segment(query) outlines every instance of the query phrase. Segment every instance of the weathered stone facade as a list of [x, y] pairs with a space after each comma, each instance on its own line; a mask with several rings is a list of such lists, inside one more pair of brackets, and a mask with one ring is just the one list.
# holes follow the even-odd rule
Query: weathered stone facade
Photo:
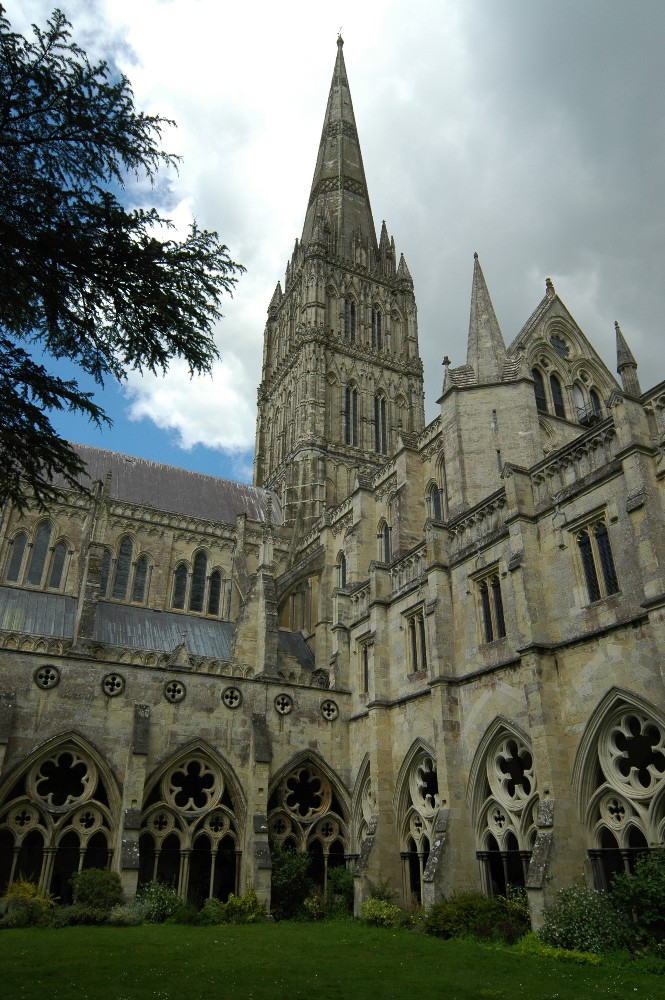
[[49, 512], [4, 510], [0, 534], [0, 878], [4, 884], [21, 871], [66, 896], [68, 875], [80, 865], [111, 864], [131, 894], [140, 878], [171, 878], [192, 901], [250, 886], [270, 898], [270, 841], [312, 852], [320, 881], [332, 863], [353, 866], [359, 905], [371, 880], [388, 879], [405, 902], [478, 885], [490, 892], [525, 883], [535, 920], [553, 890], [585, 874], [597, 885], [665, 833], [665, 383], [642, 393], [631, 352], [617, 326], [618, 382], [600, 359], [548, 280], [544, 297], [511, 345], [505, 346], [477, 257], [474, 263], [467, 363], [445, 371], [439, 415], [425, 427], [413, 281], [383, 226], [378, 242], [372, 218], [340, 42], [304, 231], [269, 307], [259, 401], [254, 488], [93, 449], [83, 449], [93, 486], [89, 498], [69, 493]]

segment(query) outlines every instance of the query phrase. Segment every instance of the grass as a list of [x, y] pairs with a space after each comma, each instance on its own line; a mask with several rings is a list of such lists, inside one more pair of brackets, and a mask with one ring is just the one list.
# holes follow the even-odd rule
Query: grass
[[366, 927], [351, 920], [321, 924], [280, 923], [245, 926], [194, 927], [171, 925], [122, 928], [74, 927], [57, 930], [9, 930], [0, 933], [0, 969], [3, 995], [18, 1000], [151, 1000], [339, 1000], [403, 1000], [412, 996], [422, 1000], [466, 1000], [470, 998], [569, 1000], [597, 998], [663, 1000], [665, 978], [610, 966], [579, 966], [463, 941], [444, 941], [411, 932]]

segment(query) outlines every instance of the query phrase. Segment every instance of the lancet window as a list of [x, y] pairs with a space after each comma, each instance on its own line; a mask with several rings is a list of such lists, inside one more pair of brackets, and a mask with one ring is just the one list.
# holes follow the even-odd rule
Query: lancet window
[[404, 763], [398, 785], [401, 838], [400, 854], [404, 894], [404, 898], [418, 905], [422, 903], [423, 878], [427, 865], [433, 837], [433, 824], [441, 802], [436, 762], [432, 752], [421, 745], [413, 749], [410, 757]]

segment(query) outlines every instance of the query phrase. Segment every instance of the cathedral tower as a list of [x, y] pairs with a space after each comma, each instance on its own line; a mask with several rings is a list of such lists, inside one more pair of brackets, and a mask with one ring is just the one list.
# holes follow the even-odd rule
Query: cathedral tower
[[270, 304], [264, 338], [262, 380], [259, 388], [254, 483], [276, 489], [283, 502], [285, 522], [308, 528], [327, 508], [343, 500], [353, 487], [357, 471], [378, 468], [397, 449], [400, 436], [422, 430], [424, 422], [422, 365], [418, 350], [416, 306], [411, 276], [403, 256], [397, 262], [394, 244], [384, 222], [377, 242], [340, 38], [318, 154], [301, 240], [297, 240], [286, 270], [284, 289], [278, 282]]

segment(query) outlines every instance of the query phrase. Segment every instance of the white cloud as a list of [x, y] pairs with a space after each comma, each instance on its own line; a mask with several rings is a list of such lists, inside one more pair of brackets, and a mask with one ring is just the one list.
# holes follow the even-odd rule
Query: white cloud
[[[547, 274], [607, 363], [613, 363], [613, 319], [618, 318], [639, 362], [644, 386], [665, 376], [665, 364], [656, 326], [664, 311], [665, 203], [663, 199], [665, 98], [660, 43], [665, 27], [665, 5], [639, 0], [628, 6], [620, 0], [531, 0], [475, 0], [412, 0], [411, 4], [341, 0], [334, 10], [302, 0], [276, 4], [264, 0], [232, 5], [213, 0], [61, 0], [83, 44], [97, 57], [106, 49], [132, 81], [138, 106], [177, 119], [178, 129], [165, 135], [165, 146], [183, 155], [180, 172], [158, 191], [180, 226], [194, 216], [202, 227], [218, 230], [233, 256], [248, 267], [216, 333], [223, 360], [210, 380], [192, 385], [177, 365], [164, 380], [131, 380], [132, 410], [179, 434], [185, 448], [200, 441], [225, 450], [252, 446], [265, 312], [303, 222], [335, 54], [335, 33], [341, 27], [375, 222], [385, 219], [413, 273], [419, 309], [420, 343], [426, 373], [427, 417], [431, 420], [441, 384], [441, 358], [447, 353], [455, 365], [465, 359], [473, 252], [478, 250], [506, 342], [512, 339], [543, 294]], [[30, 19], [43, 22], [54, 0], [5, 0], [10, 18], [21, 30]]]

